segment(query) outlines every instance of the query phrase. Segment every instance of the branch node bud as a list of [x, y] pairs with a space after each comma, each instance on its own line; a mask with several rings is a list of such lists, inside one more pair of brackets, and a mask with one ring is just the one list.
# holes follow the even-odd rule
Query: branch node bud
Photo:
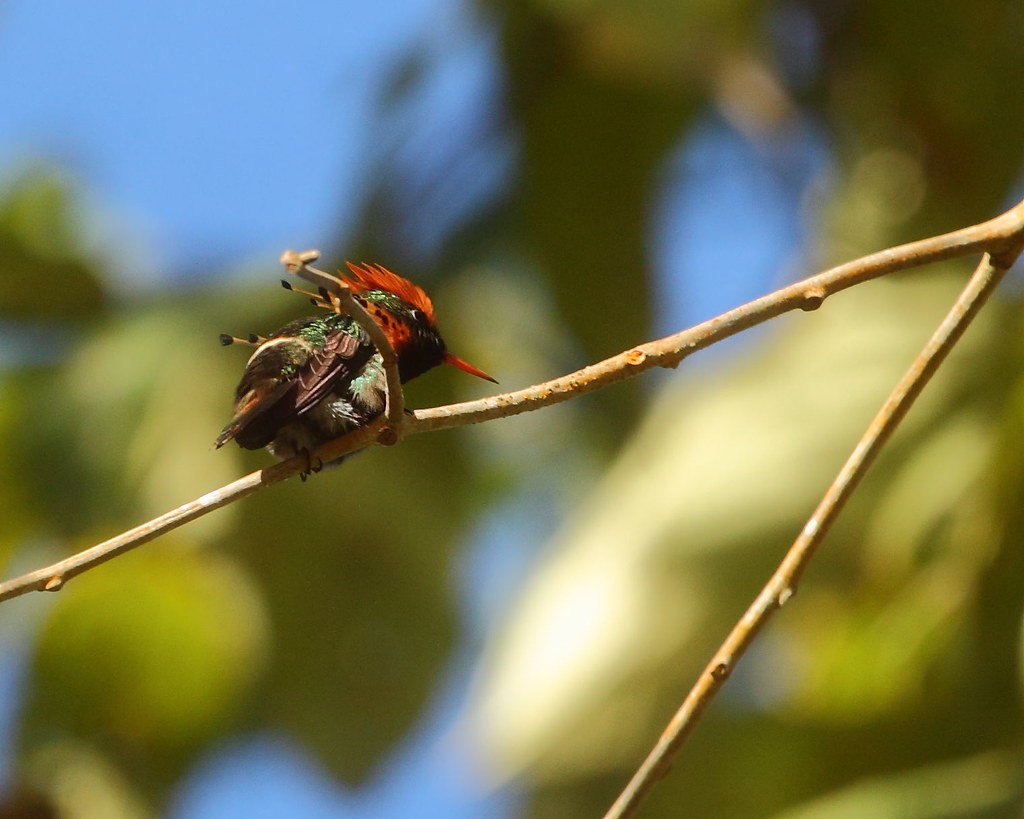
[[824, 289], [820, 287], [816, 287], [806, 290], [803, 294], [803, 300], [800, 307], [805, 311], [812, 311], [818, 309], [824, 301], [827, 295]]
[[625, 359], [628, 364], [632, 366], [639, 366], [646, 360], [647, 354], [642, 350], [637, 347], [626, 352]]

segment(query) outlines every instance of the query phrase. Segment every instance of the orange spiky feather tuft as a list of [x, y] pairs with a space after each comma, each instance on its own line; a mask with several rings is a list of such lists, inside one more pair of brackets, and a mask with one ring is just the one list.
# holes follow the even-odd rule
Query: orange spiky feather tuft
[[434, 310], [431, 300], [421, 288], [404, 278], [379, 265], [366, 264], [362, 267], [346, 260], [346, 265], [355, 278], [344, 276], [345, 281], [355, 294], [372, 290], [384, 290], [397, 296], [423, 312], [432, 326], [436, 321]]

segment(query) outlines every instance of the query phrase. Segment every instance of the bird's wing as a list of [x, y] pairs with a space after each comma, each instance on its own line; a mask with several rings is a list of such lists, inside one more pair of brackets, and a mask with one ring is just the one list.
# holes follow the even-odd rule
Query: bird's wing
[[362, 332], [355, 334], [336, 329], [328, 332], [323, 348], [314, 348], [303, 361], [297, 362], [288, 355], [294, 355], [294, 347], [285, 350], [286, 338], [272, 338], [263, 344], [250, 359], [236, 392], [235, 415], [214, 442], [218, 448], [234, 437], [242, 447], [256, 449], [269, 444], [280, 429], [316, 405], [332, 391], [339, 381], [352, 378], [371, 356], [374, 349]]
[[351, 380], [366, 363], [374, 351], [369, 339], [361, 328], [356, 328], [356, 334], [338, 330], [328, 333], [324, 347], [313, 352], [304, 366], [295, 376], [297, 387], [294, 399], [294, 411], [299, 416], [315, 406], [332, 391], [339, 381]]

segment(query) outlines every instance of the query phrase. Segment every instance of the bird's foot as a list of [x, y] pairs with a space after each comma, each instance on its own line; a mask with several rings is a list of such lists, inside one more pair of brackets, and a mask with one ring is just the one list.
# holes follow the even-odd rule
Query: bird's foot
[[300, 480], [304, 482], [312, 474], [318, 473], [322, 470], [324, 465], [322, 460], [318, 458], [314, 460], [309, 449], [303, 449], [302, 452], [306, 458], [306, 466], [304, 470], [299, 473]]

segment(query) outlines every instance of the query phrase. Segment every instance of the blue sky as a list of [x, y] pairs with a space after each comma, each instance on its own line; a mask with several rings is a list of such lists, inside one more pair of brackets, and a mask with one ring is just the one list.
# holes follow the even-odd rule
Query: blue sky
[[[282, 248], [335, 247], [353, 226], [357, 204], [382, 143], [403, 131], [405, 150], [395, 160], [413, 184], [430, 185], [430, 163], [453, 149], [453, 134], [501, 97], [501, 77], [495, 32], [457, 0], [398, 0], [390, 3], [256, 2], [245, 5], [219, 0], [140, 3], [118, 0], [71, 4], [42, 0], [9, 0], [0, 9], [0, 186], [33, 165], [62, 168], [96, 217], [87, 227], [104, 258], [123, 251], [116, 276], [139, 285], [168, 284], [252, 263], [274, 268]], [[804, 240], [799, 201], [826, 159], [812, 129], [796, 130], [791, 143], [769, 153], [750, 143], [710, 110], [669, 159], [652, 198], [651, 254], [659, 275], [659, 330], [676, 330], [768, 290]], [[366, 791], [354, 795], [338, 787], [304, 751], [278, 736], [240, 737], [202, 759], [174, 799], [174, 817], [405, 815], [416, 805], [419, 816], [500, 816], [515, 812], [515, 794], [489, 797], [473, 791], [470, 754], [445, 740], [460, 704], [474, 648], [464, 647], [421, 726]], [[444, 237], [437, 232], [515, 180], [515, 137], [471, 147], [464, 177], [450, 182], [462, 195], [435, 197], [447, 213], [412, 237], [426, 253]], [[465, 574], [467, 617], [483, 618], [491, 608], [468, 590], [484, 588], [497, 595], [493, 567], [523, 560], [493, 532], [483, 531], [470, 551]], [[426, 79], [390, 119], [383, 119], [378, 100], [392, 72], [413, 49], [427, 62]], [[733, 249], [729, 271], [720, 270], [722, 230], [738, 223], [752, 226], [745, 242]], [[0, 714], [10, 714], [20, 666], [0, 667]], [[480, 635], [487, 625], [476, 621], [466, 632]]]
[[69, 171], [91, 204], [107, 215], [100, 229], [106, 237], [138, 246], [149, 275], [176, 275], [202, 268], [275, 257], [283, 246], [328, 246], [350, 229], [368, 154], [380, 135], [371, 132], [373, 109], [382, 84], [415, 42], [428, 48], [432, 38], [460, 38], [459, 5], [448, 0], [403, 0], [391, 3], [256, 2], [244, 6], [224, 0], [142, 3], [102, 0], [85, 5], [38, 0], [15, 0], [0, 8], [0, 173], [7, 177], [28, 162], [57, 163]]

